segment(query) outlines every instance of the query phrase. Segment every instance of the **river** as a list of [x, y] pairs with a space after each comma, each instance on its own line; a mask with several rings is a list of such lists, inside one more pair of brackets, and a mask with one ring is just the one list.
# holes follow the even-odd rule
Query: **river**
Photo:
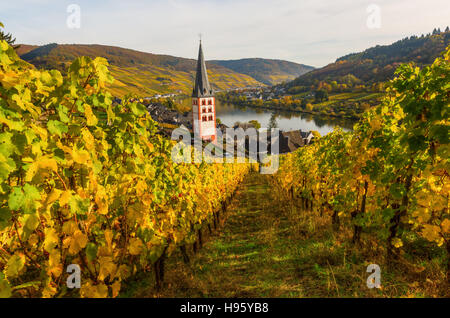
[[227, 104], [223, 104], [219, 101], [216, 100], [216, 117], [224, 124], [230, 127], [232, 127], [236, 121], [243, 122], [247, 122], [251, 120], [257, 120], [261, 125], [261, 127], [268, 127], [271, 120], [276, 122], [278, 128], [283, 131], [297, 130], [308, 131], [314, 130], [319, 132], [322, 136], [327, 134], [333, 130], [336, 125], [347, 131], [352, 130], [353, 125], [356, 124], [354, 120], [343, 119], [330, 116], [313, 115], [305, 113], [253, 108]]
[[[258, 108], [246, 107], [230, 104], [224, 104], [216, 99], [216, 117], [224, 124], [231, 128], [237, 122], [248, 122], [252, 120], [257, 120], [263, 128], [268, 127], [271, 120], [276, 122], [277, 127], [283, 131], [297, 130], [308, 131], [314, 130], [319, 132], [322, 136], [327, 134], [333, 130], [336, 126], [340, 127], [345, 131], [351, 131], [356, 120], [344, 119], [331, 116], [319, 115], [314, 115], [306, 113]], [[186, 108], [190, 108], [191, 102], [191, 98], [184, 99], [176, 101], [183, 104]]]

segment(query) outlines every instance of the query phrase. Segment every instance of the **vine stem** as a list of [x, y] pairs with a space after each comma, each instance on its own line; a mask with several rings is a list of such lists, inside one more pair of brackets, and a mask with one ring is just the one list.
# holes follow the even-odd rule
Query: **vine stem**
[[60, 175], [56, 170], [55, 173], [58, 177], [62, 183], [66, 191], [68, 190], [68, 189], [64, 181]]
[[16, 220], [14, 220], [13, 223], [14, 223], [14, 227], [16, 232], [19, 243], [25, 255], [37, 268], [41, 268], [41, 267], [36, 261], [32, 259], [30, 255], [28, 254], [26, 249], [25, 246], [24, 246], [19, 234], [18, 231]]

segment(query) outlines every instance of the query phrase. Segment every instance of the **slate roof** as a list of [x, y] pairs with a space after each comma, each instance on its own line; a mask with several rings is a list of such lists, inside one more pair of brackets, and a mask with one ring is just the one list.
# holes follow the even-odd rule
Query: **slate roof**
[[310, 132], [306, 132], [300, 131], [301, 137], [305, 139], [306, 138], [309, 136]]
[[280, 153], [285, 153], [294, 151], [300, 147], [304, 146], [305, 143], [302, 135], [302, 131], [298, 130], [294, 130], [296, 131], [281, 132], [281, 136], [282, 135], [284, 140], [283, 141], [280, 145]]
[[198, 60], [197, 65], [196, 75], [195, 82], [192, 97], [200, 98], [201, 97], [213, 97], [213, 91], [210, 86], [207, 73], [206, 66], [202, 49], [202, 45], [200, 41]]

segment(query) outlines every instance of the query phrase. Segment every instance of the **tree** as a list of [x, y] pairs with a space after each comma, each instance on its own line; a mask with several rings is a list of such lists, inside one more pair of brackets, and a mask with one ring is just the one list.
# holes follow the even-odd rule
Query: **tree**
[[267, 128], [271, 129], [279, 127], [278, 126], [276, 119], [277, 119], [277, 115], [274, 113], [273, 112], [269, 122], [269, 127]]
[[383, 90], [383, 83], [381, 82], [376, 82], [378, 83], [373, 83], [372, 86], [372, 91], [375, 92], [382, 92]]
[[302, 109], [305, 109], [307, 104], [307, 102], [306, 98], [303, 98], [301, 101], [301, 105], [300, 105]]
[[236, 121], [233, 125], [233, 128], [237, 128], [241, 126], [242, 125], [240, 121]]
[[328, 99], [328, 95], [327, 91], [323, 89], [320, 89], [315, 92], [315, 101], [318, 102], [327, 101]]
[[172, 110], [175, 109], [175, 104], [173, 100], [169, 98], [165, 100], [164, 103], [167, 108]]
[[331, 92], [332, 90], [332, 85], [329, 84], [325, 82], [323, 84], [323, 89], [328, 92]]
[[314, 130], [311, 130], [311, 132], [316, 140], [320, 138], [321, 138], [321, 136], [319, 132]]
[[331, 81], [332, 92], [333, 91], [337, 91], [338, 89], [338, 85], [337, 81]]
[[[0, 30], [0, 40], [4, 40], [5, 41], [16, 50], [17, 49], [21, 46], [19, 45], [14, 45], [14, 44], [16, 40], [17, 39], [13, 38], [11, 33], [6, 33], [2, 30]], [[4, 26], [0, 21], [0, 28], [4, 28]]]
[[447, 26], [445, 30], [445, 32], [449, 32], [450, 30], [449, 26]]
[[259, 129], [261, 128], [261, 124], [256, 120], [252, 120], [248, 122], [250, 123], [248, 124], [251, 124], [255, 129]]
[[361, 109], [365, 111], [369, 109], [370, 108], [370, 104], [366, 102], [362, 102], [360, 106]]
[[262, 107], [264, 104], [263, 100], [259, 99], [258, 99], [254, 101], [254, 105], [257, 107]]

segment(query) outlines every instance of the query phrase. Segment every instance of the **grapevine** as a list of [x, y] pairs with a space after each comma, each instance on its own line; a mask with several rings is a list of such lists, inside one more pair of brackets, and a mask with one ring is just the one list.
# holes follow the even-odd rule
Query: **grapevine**
[[[38, 70], [18, 57], [13, 48], [4, 41], [0, 43], [0, 249], [0, 297], [20, 296], [57, 297], [74, 294], [66, 285], [66, 267], [72, 263], [81, 266], [82, 282], [80, 297], [118, 297], [123, 282], [137, 273], [159, 269], [161, 261], [172, 254], [176, 249], [195, 242], [202, 227], [213, 222], [224, 201], [230, 197], [249, 169], [249, 164], [177, 164], [171, 161], [171, 152], [174, 142], [157, 135], [157, 126], [141, 103], [127, 99], [121, 104], [114, 104], [112, 95], [105, 89], [106, 84], [112, 82], [106, 59], [81, 57], [72, 62], [66, 77], [56, 70]], [[157, 284], [163, 278], [156, 272]]]
[[[352, 133], [337, 129], [308, 146], [281, 157], [281, 168], [274, 178], [274, 183], [288, 199], [300, 201], [307, 211], [313, 208], [329, 215], [336, 229], [343, 225], [351, 227], [353, 231], [352, 243], [360, 243], [366, 232], [375, 232], [385, 243], [387, 262], [399, 257], [405, 233], [413, 233], [445, 249], [450, 259], [449, 164], [450, 47], [431, 65], [421, 69], [413, 64], [406, 64], [399, 67], [393, 80], [387, 86], [387, 95], [381, 105], [365, 113], [362, 120], [356, 124]], [[450, 274], [450, 260], [448, 270]]]

